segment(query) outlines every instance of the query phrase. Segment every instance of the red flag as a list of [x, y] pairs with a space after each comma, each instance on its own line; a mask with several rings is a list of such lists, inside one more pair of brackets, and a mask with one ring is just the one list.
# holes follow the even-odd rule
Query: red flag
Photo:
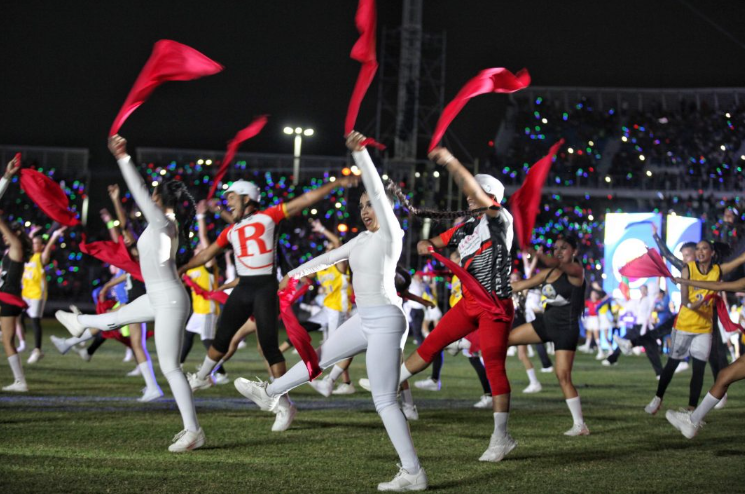
[[219, 303], [224, 305], [227, 301], [229, 294], [223, 291], [210, 291], [205, 289], [200, 286], [190, 277], [185, 274], [183, 278], [187, 286], [188, 286], [198, 295], [204, 298], [209, 300], [213, 300]]
[[235, 155], [240, 144], [258, 135], [268, 121], [268, 115], [263, 115], [258, 117], [248, 126], [237, 133], [232, 140], [229, 141], [225, 155], [215, 176], [207, 198], [209, 200], [214, 196], [218, 184], [227, 171], [230, 163]]
[[726, 332], [734, 332], [738, 331], [745, 332], [745, 328], [739, 324], [734, 322], [729, 316], [729, 311], [722, 297], [717, 294], [710, 294], [705, 298], [705, 302], [712, 299], [715, 301], [716, 313]]
[[531, 243], [532, 233], [539, 210], [542, 189], [548, 175], [554, 157], [557, 153], [559, 148], [564, 144], [564, 139], [561, 139], [551, 147], [547, 155], [542, 158], [531, 167], [523, 184], [510, 198], [509, 202], [514, 218], [517, 239], [522, 249], [527, 249]]
[[106, 299], [103, 301], [98, 300], [96, 303], [96, 314], [103, 314], [110, 311], [117, 303], [114, 299]]
[[292, 309], [292, 304], [297, 295], [297, 288], [298, 280], [293, 278], [289, 278], [287, 287], [278, 292], [280, 309], [280, 316], [285, 326], [289, 338], [295, 348], [306, 366], [311, 380], [321, 374], [321, 370], [318, 364], [318, 356], [315, 350], [312, 346], [310, 336], [306, 330], [300, 325]]
[[193, 48], [171, 40], [161, 40], [155, 43], [151, 56], [141, 71], [112, 125], [109, 135], [113, 135], [117, 133], [124, 122], [138, 107], [144, 103], [158, 86], [167, 81], [188, 81], [215, 74], [223, 70], [223, 66], [215, 62]]
[[144, 281], [141, 272], [139, 263], [133, 260], [128, 249], [124, 243], [123, 237], [120, 237], [118, 242], [108, 241], [99, 241], [90, 243], [86, 243], [86, 239], [83, 234], [83, 239], [79, 246], [81, 251], [104, 262], [115, 266], [125, 271], [138, 280]]
[[635, 279], [654, 277], [660, 277], [673, 278], [664, 261], [656, 250], [648, 248], [647, 253], [631, 261], [618, 270], [622, 276]]
[[59, 184], [47, 176], [35, 170], [29, 169], [22, 169], [20, 172], [20, 184], [22, 189], [37, 206], [48, 216], [55, 221], [66, 226], [75, 226], [79, 224], [76, 214], [68, 209], [69, 205], [69, 200]]
[[348, 107], [345, 123], [344, 136], [348, 135], [354, 128], [359, 111], [361, 103], [374, 77], [378, 67], [376, 56], [376, 7], [375, 0], [359, 0], [358, 7], [355, 18], [355, 24], [360, 35], [353, 47], [349, 57], [362, 64]]
[[20, 297], [16, 295], [10, 294], [11, 293], [0, 292], [0, 302], [10, 305], [13, 305], [21, 308], [25, 310], [29, 307], [24, 300]]
[[511, 93], [528, 87], [531, 81], [530, 76], [526, 69], [520, 70], [516, 75], [504, 68], [490, 68], [482, 71], [463, 86], [456, 96], [445, 108], [437, 123], [428, 151], [430, 152], [438, 145], [449, 125], [470, 99], [478, 95], [489, 93]]

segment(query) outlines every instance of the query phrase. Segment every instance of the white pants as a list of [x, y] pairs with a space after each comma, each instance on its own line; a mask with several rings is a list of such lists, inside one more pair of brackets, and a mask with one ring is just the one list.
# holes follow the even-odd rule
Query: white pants
[[29, 318], [42, 318], [43, 316], [46, 299], [42, 298], [38, 299], [30, 299], [24, 297], [23, 299], [29, 307], [25, 310]]
[[216, 326], [217, 318], [216, 314], [211, 313], [207, 314], [192, 313], [192, 314], [187, 323], [185, 329], [190, 332], [200, 335], [201, 340], [213, 340], [216, 333]]
[[[318, 350], [320, 368], [325, 369], [340, 361], [366, 351], [367, 373], [370, 383], [374, 403], [389, 436], [400, 458], [402, 466], [409, 472], [418, 472], [419, 463], [407, 423], [398, 403], [397, 397], [402, 352], [408, 329], [408, 325], [404, 314], [400, 308], [392, 305], [373, 307], [358, 307], [358, 312], [339, 327]], [[268, 386], [267, 391], [270, 395], [283, 394], [309, 381], [309, 376], [305, 364], [301, 361], [290, 369], [287, 373]]]
[[195, 431], [199, 429], [192, 392], [179, 363], [185, 325], [190, 313], [190, 300], [182, 283], [165, 282], [147, 285], [147, 294], [141, 296], [117, 311], [96, 315], [83, 315], [78, 317], [79, 322], [87, 328], [94, 328], [102, 330], [112, 330], [128, 324], [154, 321], [154, 338], [161, 371], [168, 381], [180, 412], [186, 429]]

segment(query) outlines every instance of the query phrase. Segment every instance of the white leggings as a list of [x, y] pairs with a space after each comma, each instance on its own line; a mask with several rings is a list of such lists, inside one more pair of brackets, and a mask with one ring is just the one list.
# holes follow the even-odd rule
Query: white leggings
[[[400, 308], [392, 305], [374, 307], [359, 307], [357, 313], [341, 325], [318, 350], [320, 368], [325, 369], [342, 360], [349, 358], [366, 350], [367, 373], [369, 378], [375, 407], [400, 458], [402, 466], [411, 473], [418, 472], [420, 467], [407, 422], [397, 400], [397, 395], [402, 351], [408, 329], [406, 317]], [[270, 384], [267, 389], [269, 395], [283, 394], [309, 381], [309, 376], [305, 364], [301, 361], [290, 369], [287, 373]]]
[[185, 429], [196, 432], [199, 428], [192, 393], [186, 377], [180, 367], [179, 362], [185, 324], [190, 314], [190, 301], [182, 283], [149, 283], [147, 294], [141, 296], [117, 311], [96, 315], [82, 315], [77, 318], [84, 327], [105, 330], [112, 330], [128, 324], [154, 321], [154, 338], [161, 371], [168, 381], [183, 420]]

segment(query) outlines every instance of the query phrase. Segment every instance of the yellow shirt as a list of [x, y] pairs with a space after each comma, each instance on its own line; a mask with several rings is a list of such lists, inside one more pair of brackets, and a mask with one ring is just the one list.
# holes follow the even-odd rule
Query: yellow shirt
[[[675, 328], [680, 331], [691, 333], [708, 333], [712, 331], [713, 325], [713, 321], [714, 301], [710, 300], [694, 311], [682, 305], [675, 323]], [[721, 273], [719, 265], [714, 264], [706, 275], [702, 274], [698, 268], [696, 262], [691, 262], [687, 264], [689, 271], [689, 278], [692, 280], [705, 281], [717, 281], [721, 278]], [[688, 286], [688, 298], [690, 303], [693, 304], [698, 302], [710, 294], [714, 294], [714, 291]]]
[[29, 299], [46, 299], [47, 293], [46, 279], [41, 259], [41, 253], [34, 253], [31, 258], [24, 266], [24, 271], [22, 283], [22, 297]]
[[[213, 286], [214, 278], [209, 272], [205, 266], [200, 266], [198, 267], [187, 271], [187, 275], [200, 287], [205, 290], [211, 291], [215, 289]], [[197, 314], [210, 314], [216, 312], [216, 304], [212, 301], [205, 298], [197, 294], [192, 289], [192, 298], [193, 312]]]
[[346, 273], [341, 273], [336, 265], [317, 272], [318, 279], [326, 294], [324, 301], [324, 306], [339, 312], [347, 312], [351, 309], [349, 301], [352, 294], [352, 287], [349, 282], [351, 277]]
[[451, 293], [449, 301], [450, 307], [454, 306], [460, 301], [462, 297], [462, 293], [461, 282], [457, 276], [453, 276], [451, 283]]

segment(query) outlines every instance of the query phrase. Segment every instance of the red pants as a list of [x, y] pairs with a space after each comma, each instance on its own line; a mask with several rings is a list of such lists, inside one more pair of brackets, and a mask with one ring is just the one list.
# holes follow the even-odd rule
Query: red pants
[[511, 299], [502, 300], [506, 314], [497, 316], [481, 307], [471, 296], [467, 295], [446, 313], [435, 328], [424, 341], [417, 351], [420, 357], [429, 363], [449, 344], [464, 337], [474, 331], [478, 331], [480, 346], [493, 396], [510, 393], [510, 387], [505, 368], [508, 338], [514, 315], [514, 309]]

